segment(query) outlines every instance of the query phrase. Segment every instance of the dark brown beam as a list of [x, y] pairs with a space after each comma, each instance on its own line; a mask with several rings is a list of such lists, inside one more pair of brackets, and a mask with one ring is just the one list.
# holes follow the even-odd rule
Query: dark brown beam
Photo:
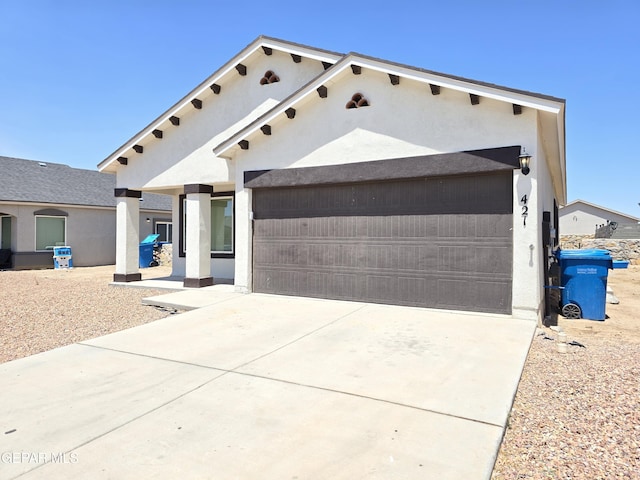
[[128, 158], [126, 157], [118, 157], [117, 160], [121, 165], [127, 165], [128, 163]]
[[361, 73], [361, 66], [352, 64], [351, 67], [353, 74], [358, 75], [362, 74]]
[[327, 98], [328, 94], [328, 90], [326, 86], [323, 85], [317, 88], [318, 95], [319, 93], [320, 98]]
[[184, 195], [191, 194], [213, 194], [213, 186], [204, 184], [184, 184]]
[[289, 119], [293, 119], [294, 118], [296, 114], [296, 110], [293, 108], [288, 108], [285, 112], [285, 113]]
[[272, 54], [272, 48], [264, 46], [262, 46], [262, 48], [264, 52], [267, 56], [271, 56]]
[[144, 153], [143, 152], [143, 146], [137, 144], [132, 147], [134, 151], [135, 151], [140, 154]]
[[294, 54], [292, 52], [291, 56], [294, 63], [300, 63], [302, 59], [300, 55]]
[[522, 114], [522, 107], [521, 105], [513, 104], [513, 113], [514, 115], [518, 115]]
[[249, 148], [249, 141], [247, 140], [242, 140], [237, 144], [241, 147], [240, 148], [244, 150], [248, 150]]
[[171, 116], [169, 119], [170, 122], [175, 126], [179, 126], [180, 124], [180, 118], [176, 116]]
[[389, 74], [390, 81], [392, 85], [398, 85], [400, 82], [400, 77], [397, 75]]
[[478, 95], [469, 93], [471, 94], [469, 94], [471, 104], [474, 105], [478, 105], [480, 102], [480, 98]]
[[247, 70], [246, 66], [240, 63], [235, 67], [235, 68], [241, 76], [246, 76], [247, 72]]
[[196, 98], [191, 100], [192, 105], [197, 109], [202, 109], [202, 100]]
[[161, 139], [163, 138], [163, 131], [159, 129], [156, 129], [152, 131], [152, 133], [156, 138]]
[[266, 124], [261, 127], [261, 131], [262, 131], [264, 135], [271, 135], [271, 126], [267, 124]]
[[115, 188], [114, 191], [114, 196], [120, 198], [142, 198], [142, 192], [137, 190], [133, 190], [125, 188]]
[[328, 62], [323, 62], [325, 61], [322, 62], [324, 70], [326, 70], [332, 66], [334, 64], [332, 64]]
[[432, 95], [439, 95], [441, 91], [441, 87], [439, 85], [429, 84]]
[[211, 85], [210, 88], [213, 92], [215, 94], [219, 94], [221, 90], [221, 86], [215, 83]]

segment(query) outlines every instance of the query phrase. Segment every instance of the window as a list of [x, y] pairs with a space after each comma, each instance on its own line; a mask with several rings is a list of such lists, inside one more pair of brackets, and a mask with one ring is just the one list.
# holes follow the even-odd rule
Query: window
[[62, 246], [66, 245], [66, 217], [48, 216], [35, 216], [36, 228], [36, 251], [50, 250], [55, 246]]
[[211, 247], [212, 253], [233, 253], [233, 197], [214, 197], [211, 201]]
[[[212, 258], [218, 257], [225, 258], [233, 257], [234, 253], [234, 197], [233, 193], [218, 193], [212, 195], [211, 202], [211, 254]], [[184, 257], [186, 249], [186, 196], [182, 195], [180, 218], [180, 222], [179, 255]]]
[[155, 226], [155, 233], [161, 235], [157, 238], [159, 242], [167, 242], [172, 243], [172, 223], [164, 221], [156, 221]]
[[0, 249], [9, 249], [11, 245], [11, 217], [7, 216], [0, 216]]

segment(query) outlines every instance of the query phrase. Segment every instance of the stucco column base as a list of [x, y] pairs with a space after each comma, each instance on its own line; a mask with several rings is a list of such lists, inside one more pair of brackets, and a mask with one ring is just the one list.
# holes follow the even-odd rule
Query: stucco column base
[[116, 273], [115, 273], [113, 277], [114, 282], [129, 282], [140, 281], [141, 279], [141, 273], [122, 274]]
[[540, 322], [540, 310], [531, 308], [523, 307], [516, 307], [514, 306], [512, 310], [512, 317], [519, 319]]
[[183, 283], [184, 288], [199, 288], [213, 285], [214, 281], [213, 277], [205, 277], [203, 278], [184, 278]]

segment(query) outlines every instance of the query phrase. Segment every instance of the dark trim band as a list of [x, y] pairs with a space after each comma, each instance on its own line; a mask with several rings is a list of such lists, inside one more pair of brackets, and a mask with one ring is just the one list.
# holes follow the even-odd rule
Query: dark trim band
[[184, 194], [213, 194], [213, 186], [209, 185], [199, 184], [189, 184], [184, 186]]
[[38, 215], [45, 216], [68, 216], [68, 213], [62, 210], [50, 208], [51, 209], [44, 209], [36, 211], [33, 214], [36, 216], [40, 216]]
[[337, 165], [244, 172], [244, 186], [248, 188], [267, 188], [367, 182], [461, 175], [470, 175], [517, 169], [519, 164], [520, 145], [489, 149], [401, 158]]
[[213, 277], [205, 277], [203, 278], [184, 278], [183, 283], [184, 288], [199, 288], [214, 285]]
[[113, 277], [115, 283], [116, 282], [124, 282], [126, 283], [130, 282], [139, 281], [141, 280], [141, 273], [121, 274], [115, 273]]
[[133, 198], [142, 198], [142, 192], [137, 190], [133, 190], [126, 188], [115, 188], [114, 192], [114, 196], [122, 198], [122, 197]]

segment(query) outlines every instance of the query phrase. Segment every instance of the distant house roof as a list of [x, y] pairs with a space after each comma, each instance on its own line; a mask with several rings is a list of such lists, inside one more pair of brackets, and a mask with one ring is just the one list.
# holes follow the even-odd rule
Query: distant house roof
[[636, 222], [640, 222], [640, 218], [627, 214], [620, 212], [598, 205], [579, 199], [577, 199], [560, 208], [559, 214], [562, 215], [562, 210], [565, 209], [565, 211], [572, 211], [578, 208], [582, 205], [598, 209], [604, 212], [614, 214], [621, 216], [626, 217], [631, 221]]
[[[102, 207], [116, 207], [116, 200], [114, 190], [116, 186], [116, 176], [96, 171], [75, 168], [62, 164], [36, 161], [0, 156], [0, 201], [91, 206]], [[164, 195], [144, 193], [142, 209], [171, 211], [171, 198]]]

